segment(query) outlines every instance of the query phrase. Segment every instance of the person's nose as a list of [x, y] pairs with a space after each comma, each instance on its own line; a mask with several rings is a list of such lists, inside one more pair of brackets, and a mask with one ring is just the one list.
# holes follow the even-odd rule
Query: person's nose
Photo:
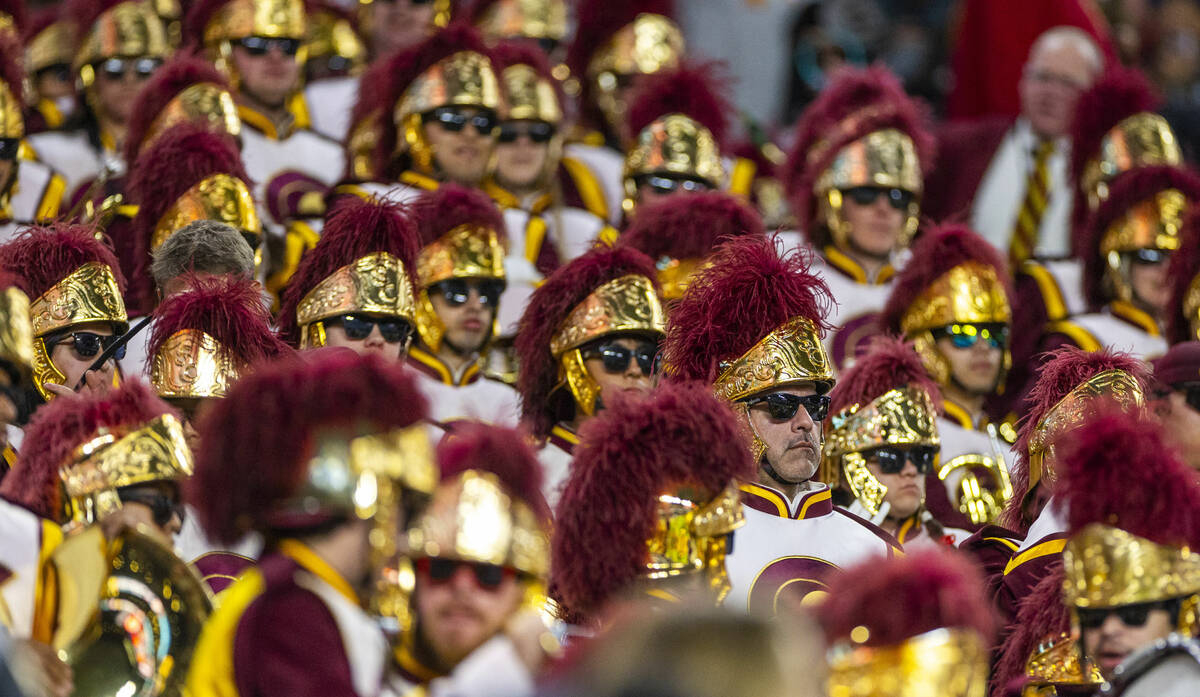
[[816, 429], [816, 423], [805, 408], [801, 406], [792, 420], [792, 427], [794, 431], [811, 431]]
[[382, 346], [385, 342], [380, 329], [378, 325], [373, 325], [370, 333], [364, 341], [365, 346], [370, 347], [377, 347]]

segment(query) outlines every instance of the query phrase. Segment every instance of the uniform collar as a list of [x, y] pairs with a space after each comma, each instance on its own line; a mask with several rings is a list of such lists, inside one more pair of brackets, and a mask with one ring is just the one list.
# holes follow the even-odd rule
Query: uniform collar
[[499, 185], [493, 178], [489, 177], [483, 184], [482, 188], [489, 197], [502, 209], [522, 209], [534, 214], [542, 213], [550, 206], [552, 199], [547, 191], [528, 198], [531, 202], [526, 206], [524, 201], [511, 192]]
[[277, 544], [279, 553], [291, 559], [301, 567], [321, 580], [338, 592], [356, 606], [360, 606], [360, 599], [348, 582], [331, 566], [309, 547], [298, 540], [284, 539]]
[[400, 174], [399, 178], [400, 182], [418, 188], [429, 191], [437, 190], [440, 185], [439, 181], [427, 175], [416, 172], [412, 170], [406, 170]]
[[482, 373], [479, 359], [467, 364], [457, 376], [447, 364], [431, 352], [418, 345], [414, 345], [410, 348], [407, 359], [407, 364], [416, 370], [446, 385], [459, 387], [471, 384], [477, 381], [482, 377]]
[[917, 538], [921, 535], [924, 529], [921, 523], [919, 511], [901, 522], [897, 529], [895, 536], [897, 540], [902, 545], [908, 543]]
[[573, 449], [579, 442], [578, 436], [566, 426], [562, 424], [557, 424], [552, 427], [547, 441], [569, 454], [573, 454]]
[[823, 255], [827, 263], [833, 268], [858, 283], [869, 285], [882, 285], [890, 281], [896, 272], [890, 263], [885, 264], [880, 270], [874, 280], [870, 280], [866, 271], [859, 263], [833, 245], [828, 245], [823, 248]]
[[781, 492], [773, 488], [757, 483], [745, 483], [740, 486], [742, 493], [742, 502], [749, 507], [766, 514], [796, 520], [812, 519], [831, 514], [833, 510], [831, 491], [828, 486], [822, 485], [818, 488], [801, 492], [795, 501], [791, 501]]
[[944, 416], [964, 428], [970, 430], [977, 430], [974, 421], [964, 407], [948, 399], [944, 399], [942, 404]]
[[283, 129], [279, 129], [273, 121], [263, 113], [244, 103], [238, 103], [237, 108], [239, 116], [243, 123], [273, 140], [279, 140], [287, 138], [298, 130], [310, 128], [311, 122], [302, 91], [297, 91], [288, 101], [287, 110], [291, 117], [290, 121]]
[[1142, 330], [1148, 334], [1155, 337], [1161, 336], [1160, 328], [1155, 320], [1150, 314], [1128, 302], [1121, 300], [1115, 300], [1109, 306], [1109, 312], [1115, 317]]

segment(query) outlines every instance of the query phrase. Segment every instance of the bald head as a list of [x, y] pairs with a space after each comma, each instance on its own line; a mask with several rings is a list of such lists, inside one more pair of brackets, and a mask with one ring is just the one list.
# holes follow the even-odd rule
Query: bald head
[[1104, 69], [1104, 58], [1097, 44], [1088, 34], [1077, 27], [1054, 27], [1039, 36], [1032, 46], [1019, 86], [1023, 116], [1028, 120], [1033, 130], [1039, 137], [1051, 139], [1065, 136], [1069, 130], [1078, 96], [1091, 85]]

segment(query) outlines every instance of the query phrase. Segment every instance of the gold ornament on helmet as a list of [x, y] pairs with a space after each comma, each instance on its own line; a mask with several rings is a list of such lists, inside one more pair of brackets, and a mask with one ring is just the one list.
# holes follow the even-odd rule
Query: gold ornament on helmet
[[528, 38], [561, 41], [567, 36], [567, 6], [565, 0], [498, 0], [489, 6], [475, 24], [488, 39], [504, 39], [521, 37]]
[[656, 262], [657, 276], [661, 290], [660, 295], [664, 301], [674, 301], [682, 298], [694, 275], [708, 266], [706, 260], [697, 258], [687, 259], [675, 259], [668, 257], [663, 257]]
[[1029, 485], [1031, 492], [1036, 483], [1043, 478], [1053, 482], [1054, 470], [1046, 464], [1047, 455], [1054, 463], [1054, 442], [1059, 436], [1082, 423], [1095, 409], [1097, 401], [1102, 399], [1114, 402], [1123, 409], [1130, 410], [1144, 405], [1144, 396], [1141, 386], [1133, 376], [1123, 370], [1111, 369], [1100, 372], [1079, 384], [1047, 411], [1035, 427], [1029, 441], [1028, 452]]
[[140, 150], [147, 148], [172, 126], [185, 122], [202, 124], [214, 131], [237, 137], [241, 134], [241, 121], [233, 98], [230, 92], [213, 83], [197, 83], [187, 87], [169, 101], [152, 122], [139, 146]]
[[307, 18], [302, 0], [230, 0], [214, 13], [204, 30], [204, 43], [209, 46], [254, 36], [303, 39], [307, 33], [306, 28]]
[[958, 628], [940, 628], [919, 635], [892, 646], [874, 647], [851, 640], [835, 644], [828, 653], [829, 672], [828, 695], [839, 697], [986, 697], [988, 682], [989, 648], [976, 631]]
[[721, 188], [725, 173], [718, 145], [711, 132], [702, 124], [683, 114], [669, 114], [656, 120], [641, 130], [625, 156], [623, 176], [626, 197], [623, 206], [627, 212], [632, 210], [638, 197], [638, 177], [651, 174], [660, 174], [690, 177], [704, 182], [714, 189]]
[[301, 331], [300, 348], [318, 347], [327, 344], [323, 320], [355, 312], [398, 317], [414, 324], [416, 317], [416, 303], [412, 283], [402, 263], [397, 257], [385, 252], [375, 252], [342, 267], [320, 282], [301, 299], [297, 307], [297, 323]]
[[399, 631], [409, 623], [409, 606], [413, 577], [401, 558], [405, 516], [417, 512], [402, 508], [413, 501], [424, 502], [433, 494], [439, 477], [432, 447], [425, 426], [419, 424], [379, 434], [352, 435], [342, 432], [330, 432], [315, 438], [315, 446], [306, 477], [298, 492], [288, 501], [279, 506], [279, 512], [287, 516], [293, 514], [343, 516], [371, 522], [369, 564], [373, 581], [366, 602], [369, 612], [393, 625], [391, 629]]
[[704, 496], [693, 487], [681, 486], [659, 495], [655, 528], [647, 543], [648, 559], [643, 577], [652, 581], [694, 574], [704, 574], [709, 588], [718, 604], [724, 600], [731, 588], [724, 560], [728, 552], [728, 535], [745, 523], [739, 490], [736, 483], [731, 483], [723, 490], [713, 497]]
[[75, 56], [74, 45], [70, 28], [64, 21], [55, 21], [29, 40], [26, 46], [25, 57], [25, 71], [32, 76], [42, 69], [57, 65], [72, 65]]
[[242, 232], [253, 248], [258, 248], [262, 233], [262, 227], [253, 198], [245, 182], [229, 174], [219, 173], [208, 176], [195, 184], [176, 200], [157, 222], [150, 241], [151, 250], [157, 249], [175, 232], [192, 222], [199, 220], [212, 220], [225, 223]]
[[34, 338], [30, 316], [30, 302], [26, 294], [14, 285], [0, 291], [0, 361], [6, 362], [22, 376], [27, 379], [31, 374], [34, 358]]
[[223, 398], [228, 389], [239, 378], [239, 371], [231, 353], [212, 336], [198, 329], [184, 329], [171, 335], [152, 358], [150, 381], [160, 397], [166, 399]]
[[[951, 378], [951, 367], [948, 360], [938, 348], [932, 331], [955, 323], [976, 324], [1009, 324], [1013, 318], [1005, 289], [994, 267], [980, 262], [968, 261], [951, 269], [937, 279], [917, 297], [900, 320], [900, 328], [905, 337], [913, 341], [915, 350], [921, 357], [926, 369], [939, 384], [946, 385]], [[1004, 373], [1011, 365], [1011, 354], [1006, 346], [1003, 353], [1002, 370], [998, 382], [1002, 382]]]
[[622, 78], [642, 74], [651, 74], [677, 65], [684, 53], [685, 47], [683, 33], [673, 21], [664, 16], [651, 13], [643, 13], [615, 33], [605, 44], [594, 53], [586, 69], [586, 77], [596, 89], [595, 101], [613, 130], [618, 130], [625, 121], [627, 106], [621, 93]]
[[1079, 183], [1087, 197], [1089, 208], [1095, 210], [1109, 195], [1108, 184], [1120, 174], [1135, 168], [1161, 165], [1176, 166], [1181, 164], [1183, 160], [1179, 144], [1170, 126], [1162, 116], [1149, 112], [1142, 112], [1126, 118], [1105, 134], [1100, 143], [1098, 155], [1086, 163]]
[[537, 120], [556, 125], [560, 123], [563, 117], [561, 106], [554, 86], [549, 79], [543, 77], [530, 65], [516, 64], [503, 69], [500, 77], [505, 98], [507, 120]]
[[164, 414], [146, 424], [126, 432], [103, 429], [92, 439], [78, 447], [61, 467], [60, 474], [66, 496], [66, 519], [79, 524], [91, 524], [120, 508], [119, 488], [154, 482], [174, 481], [192, 474], [192, 455], [184, 436], [182, 423], [172, 414]]
[[434, 109], [445, 106], [472, 106], [498, 113], [502, 112], [502, 99], [499, 80], [489, 59], [475, 51], [461, 51], [440, 61], [418, 76], [407, 88], [393, 109], [393, 122], [404, 138], [397, 138], [397, 152], [409, 152], [415, 168], [426, 173], [432, 172], [433, 154], [425, 136], [421, 116]]
[[75, 70], [79, 71], [85, 87], [89, 87], [94, 79], [93, 64], [106, 59], [116, 57], [144, 57], [165, 58], [169, 52], [165, 29], [161, 20], [151, 5], [140, 0], [131, 0], [121, 3], [101, 14], [82, 37], [78, 37], [74, 44], [78, 46], [72, 64]]
[[1074, 608], [1107, 608], [1153, 602], [1200, 594], [1200, 553], [1188, 548], [1160, 544], [1110, 525], [1092, 523], [1073, 535], [1067, 542], [1062, 552], [1065, 578], [1063, 587], [1065, 603]]
[[345, 60], [351, 74], [357, 74], [367, 61], [367, 48], [351, 22], [331, 12], [325, 11], [317, 11], [309, 17], [309, 24], [307, 41], [309, 61], [339, 57]]
[[1068, 633], [1060, 633], [1041, 642], [1033, 651], [1025, 665], [1025, 675], [1028, 680], [1021, 693], [1021, 697], [1053, 697], [1058, 694], [1056, 687], [1064, 685], [1094, 686], [1098, 689], [1103, 682], [1103, 677], [1096, 666], [1089, 660], [1081, 656], [1077, 640], [1074, 636]]
[[[816, 180], [814, 191], [823, 210], [826, 223], [836, 245], [844, 249], [849, 247], [849, 225], [842, 212], [844, 201], [842, 191], [858, 187], [898, 188], [915, 195], [908, 207], [904, 228], [897, 242], [898, 249], [907, 247], [917, 229], [919, 222], [919, 199], [924, 190], [922, 168], [912, 138], [898, 129], [885, 129], [872, 132], [844, 146], [838, 151], [829, 167]], [[810, 156], [823, 154], [824, 149], [818, 145]]]
[[550, 352], [560, 363], [560, 379], [570, 390], [578, 408], [586, 415], [594, 414], [600, 391], [599, 385], [587, 369], [581, 349], [584, 345], [608, 335], [621, 333], [643, 334], [659, 339], [665, 331], [665, 318], [662, 306], [650, 279], [640, 275], [630, 274], [604, 283], [573, 308], [551, 339]]
[[429, 287], [439, 282], [454, 278], [487, 278], [501, 280], [505, 278], [504, 263], [505, 249], [496, 231], [484, 226], [472, 224], [466, 224], [456, 227], [422, 249], [417, 260], [418, 284], [420, 288], [416, 303], [415, 319], [419, 335], [426, 346], [436, 351], [440, 346], [445, 333], [445, 326], [433, 307], [428, 291]]
[[56, 331], [85, 323], [104, 322], [111, 324], [116, 332], [122, 333], [128, 329], [128, 320], [122, 295], [112, 270], [105, 264], [98, 262], [88, 262], [49, 289], [30, 304], [30, 316], [34, 339], [33, 378], [35, 387], [45, 401], [50, 401], [54, 394], [45, 388], [46, 383], [62, 384], [67, 378], [50, 360], [51, 347], [46, 345], [45, 336]]
[[825, 436], [823, 465], [836, 468], [840, 462], [844, 479], [854, 495], [872, 515], [877, 514], [887, 493], [887, 487], [870, 472], [862, 452], [889, 445], [939, 448], [940, 442], [936, 423], [937, 413], [928, 392], [918, 387], [906, 386], [890, 390], [865, 405], [851, 405], [832, 417], [828, 423]]
[[1176, 251], [1180, 245], [1180, 231], [1189, 203], [1183, 193], [1175, 189], [1166, 189], [1149, 198], [1134, 204], [1108, 226], [1101, 238], [1099, 253], [1105, 262], [1105, 280], [1115, 298], [1129, 302], [1133, 300], [1133, 291], [1130, 279], [1130, 261], [1126, 254], [1143, 249], [1153, 249], [1168, 252]]

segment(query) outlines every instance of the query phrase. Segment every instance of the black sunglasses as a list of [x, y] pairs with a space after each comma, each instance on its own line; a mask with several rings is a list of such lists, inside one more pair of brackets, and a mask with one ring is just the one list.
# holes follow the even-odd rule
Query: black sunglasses
[[1128, 627], [1140, 627], [1145, 625], [1151, 612], [1160, 609], [1171, 613], [1175, 605], [1174, 601], [1158, 601], [1145, 603], [1127, 605], [1110, 608], [1075, 608], [1081, 629], [1096, 629], [1101, 627], [1110, 615], [1116, 615], [1119, 620]]
[[669, 195], [678, 191], [694, 192], [704, 192], [713, 189], [706, 183], [699, 180], [683, 178], [676, 178], [653, 175], [648, 175], [640, 178], [639, 184], [648, 186], [658, 195]]
[[898, 210], [906, 210], [915, 198], [914, 194], [903, 189], [866, 186], [845, 189], [842, 194], [861, 206], [867, 206], [873, 204], [881, 194], [886, 195], [889, 205]]
[[1131, 260], [1134, 264], [1143, 265], [1157, 265], [1165, 262], [1169, 259], [1170, 251], [1153, 248], [1143, 248], [1135, 251], [1130, 254]]
[[515, 576], [515, 571], [506, 567], [497, 565], [448, 559], [436, 557], [428, 557], [417, 560], [417, 570], [435, 584], [445, 583], [452, 579], [459, 569], [464, 566], [468, 567], [472, 570], [476, 582], [482, 589], [493, 590], [498, 588], [505, 579]]
[[407, 321], [393, 317], [379, 317], [364, 315], [346, 314], [333, 320], [341, 326], [350, 340], [362, 340], [367, 338], [372, 332], [374, 328], [378, 327], [385, 342], [390, 343], [406, 343], [412, 334], [413, 328]]
[[881, 447], [862, 452], [864, 460], [877, 464], [882, 474], [898, 474], [903, 471], [907, 462], [912, 462], [919, 474], [927, 474], [932, 471], [938, 450], [927, 446], [909, 448]]
[[34, 75], [36, 79], [41, 79], [46, 76], [49, 75], [58, 80], [66, 82], [72, 80], [71, 66], [66, 63], [58, 63], [37, 70]]
[[932, 331], [934, 339], [949, 338], [956, 348], [965, 349], [974, 346], [978, 340], [983, 339], [993, 348], [1003, 349], [1007, 346], [1009, 337], [1009, 328], [1006, 324], [996, 323], [979, 324], [969, 323], [956, 323]]
[[439, 295], [452, 307], [458, 307], [467, 303], [472, 292], [479, 296], [482, 305], [495, 308], [505, 287], [504, 282], [496, 279], [451, 279], [432, 285], [430, 290]]
[[[105, 336], [90, 332], [79, 331], [47, 341], [48, 346], [54, 346], [71, 341], [73, 345], [73, 349], [81, 358], [95, 358], [101, 351], [106, 349], [121, 338], [120, 335], [111, 335]], [[126, 345], [121, 345], [113, 355], [114, 359], [119, 360], [124, 359], [126, 352]]]
[[639, 343], [636, 348], [631, 349], [614, 342], [601, 344], [583, 351], [583, 355], [585, 359], [599, 358], [603, 363], [605, 371], [610, 374], [624, 374], [629, 366], [631, 361], [636, 360], [638, 366], [644, 376], [650, 376], [655, 369], [659, 351], [658, 346], [652, 342]]
[[16, 159], [19, 153], [20, 145], [20, 139], [16, 138], [4, 138], [0, 140], [0, 159], [7, 160], [12, 160]]
[[440, 107], [427, 113], [422, 117], [424, 123], [437, 123], [444, 129], [451, 132], [460, 132], [469, 124], [474, 127], [477, 132], [483, 135], [490, 135], [495, 128], [497, 122], [496, 118], [491, 112], [474, 110], [467, 111], [454, 107]]
[[251, 55], [258, 57], [267, 55], [272, 48], [277, 48], [283, 54], [290, 57], [296, 56], [302, 44], [301, 39], [255, 36], [251, 36], [238, 40], [238, 45]]
[[775, 420], [789, 420], [795, 417], [802, 405], [814, 422], [824, 420], [827, 416], [830, 403], [830, 397], [826, 395], [810, 395], [802, 397], [785, 393], [772, 393], [767, 395], [744, 400], [746, 404], [751, 407], [765, 403], [770, 417]]
[[514, 143], [522, 136], [527, 136], [532, 142], [540, 144], [549, 142], [555, 134], [555, 127], [548, 123], [536, 121], [532, 122], [507, 122], [500, 124], [497, 137], [497, 143]]
[[165, 527], [173, 517], [178, 517], [181, 524], [185, 521], [186, 513], [182, 503], [163, 493], [137, 492], [118, 489], [118, 495], [122, 503], [138, 503], [146, 506], [151, 510], [155, 524], [161, 527]]
[[148, 79], [161, 66], [163, 61], [157, 58], [144, 57], [138, 58], [125, 58], [113, 57], [100, 62], [96, 67], [96, 71], [101, 75], [110, 80], [121, 80], [133, 71], [138, 79]]

